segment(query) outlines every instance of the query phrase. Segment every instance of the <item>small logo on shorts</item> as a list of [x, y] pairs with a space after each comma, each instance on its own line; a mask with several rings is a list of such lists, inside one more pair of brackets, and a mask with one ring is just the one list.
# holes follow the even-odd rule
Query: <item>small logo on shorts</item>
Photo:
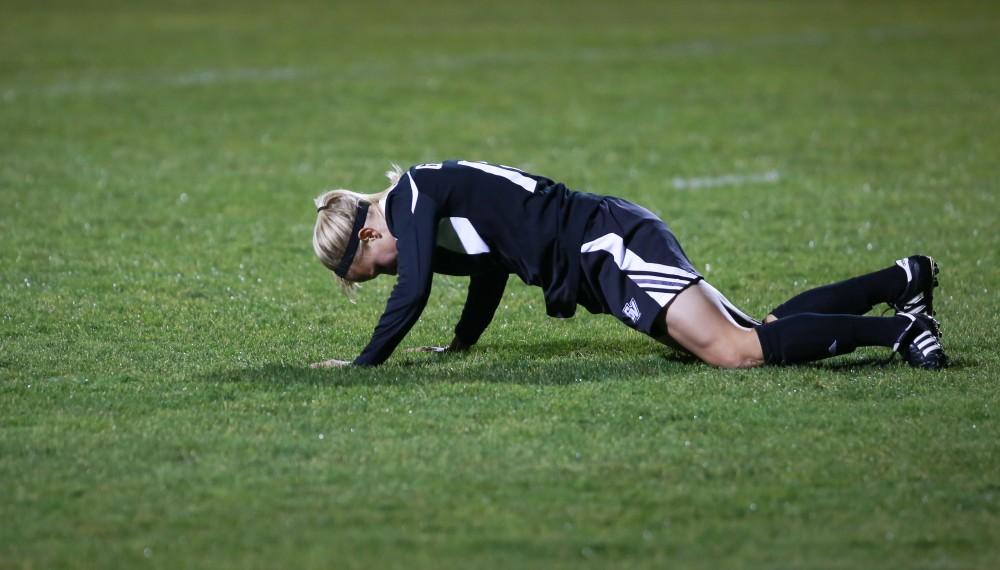
[[636, 302], [635, 298], [631, 298], [625, 305], [622, 310], [623, 314], [634, 323], [637, 323], [641, 317], [641, 313]]

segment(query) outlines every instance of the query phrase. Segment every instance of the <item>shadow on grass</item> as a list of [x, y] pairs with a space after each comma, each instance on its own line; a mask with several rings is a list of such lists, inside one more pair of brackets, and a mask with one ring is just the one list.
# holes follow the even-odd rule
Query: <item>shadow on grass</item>
[[[537, 385], [565, 385], [583, 382], [599, 382], [686, 374], [710, 368], [691, 355], [649, 343], [617, 342], [583, 343], [567, 340], [533, 342], [503, 342], [480, 347], [469, 353], [451, 354], [414, 353], [401, 351], [383, 366], [370, 368], [312, 369], [306, 364], [277, 363], [253, 368], [221, 369], [196, 376], [196, 380], [211, 383], [253, 383], [279, 387], [291, 384], [311, 384], [346, 387], [364, 385], [413, 385], [444, 382]], [[852, 376], [869, 371], [910, 370], [898, 357], [890, 361], [885, 355], [859, 354], [802, 365], [780, 367], [781, 371], [825, 372], [839, 376]], [[957, 359], [949, 367], [961, 369], [970, 364]], [[768, 369], [756, 369], [755, 374], [766, 374]]]
[[196, 377], [200, 381], [216, 383], [239, 382], [266, 383], [277, 385], [293, 383], [320, 384], [336, 386], [371, 385], [408, 385], [433, 382], [475, 382], [538, 385], [556, 385], [658, 376], [680, 371], [679, 366], [696, 360], [651, 343], [583, 343], [561, 340], [526, 343], [495, 343], [461, 354], [441, 354], [398, 352], [384, 366], [369, 368], [312, 369], [305, 364], [272, 364], [254, 368], [216, 370]]
[[[853, 374], [863, 370], [883, 370], [890, 371], [894, 369], [903, 370], [910, 370], [909, 366], [897, 354], [894, 358], [884, 354], [880, 356], [868, 355], [825, 360], [801, 366], [843, 374]], [[975, 361], [963, 358], [951, 357], [948, 364], [948, 370], [962, 370], [966, 368], [973, 368], [977, 365]], [[925, 371], [930, 374], [937, 373], [934, 371]]]

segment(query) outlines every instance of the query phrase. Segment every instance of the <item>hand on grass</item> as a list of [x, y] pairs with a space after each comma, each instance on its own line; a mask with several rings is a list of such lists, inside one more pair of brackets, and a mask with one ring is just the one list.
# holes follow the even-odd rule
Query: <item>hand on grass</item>
[[346, 361], [334, 359], [327, 360], [310, 364], [310, 368], [337, 368], [349, 366], [351, 363], [350, 361]]
[[417, 347], [406, 350], [409, 352], [447, 353], [466, 351], [471, 347], [455, 336], [448, 347], [432, 346]]

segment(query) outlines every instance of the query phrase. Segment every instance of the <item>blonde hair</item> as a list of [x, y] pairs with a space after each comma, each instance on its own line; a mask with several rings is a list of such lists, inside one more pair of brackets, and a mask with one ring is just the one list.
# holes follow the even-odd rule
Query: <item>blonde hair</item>
[[[368, 201], [374, 209], [384, 216], [379, 203], [398, 182], [404, 172], [398, 165], [392, 164], [392, 168], [385, 173], [391, 184], [383, 191], [373, 194], [363, 194], [344, 189], [326, 191], [314, 200], [318, 212], [313, 235], [313, 248], [316, 255], [326, 268], [332, 271], [340, 263], [350, 238], [359, 201]], [[359, 284], [333, 274], [345, 294], [352, 298]], [[360, 245], [355, 258], [364, 256], [364, 244]]]

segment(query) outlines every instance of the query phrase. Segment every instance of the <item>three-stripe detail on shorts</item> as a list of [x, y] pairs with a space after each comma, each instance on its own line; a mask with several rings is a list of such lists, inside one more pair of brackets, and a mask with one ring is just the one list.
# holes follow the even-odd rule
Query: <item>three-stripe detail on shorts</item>
[[638, 254], [626, 248], [622, 237], [614, 233], [609, 233], [582, 245], [580, 253], [603, 252], [610, 254], [618, 267], [637, 285], [641, 288], [662, 307], [666, 305], [682, 290], [701, 277], [696, 274], [676, 267], [644, 261]]

